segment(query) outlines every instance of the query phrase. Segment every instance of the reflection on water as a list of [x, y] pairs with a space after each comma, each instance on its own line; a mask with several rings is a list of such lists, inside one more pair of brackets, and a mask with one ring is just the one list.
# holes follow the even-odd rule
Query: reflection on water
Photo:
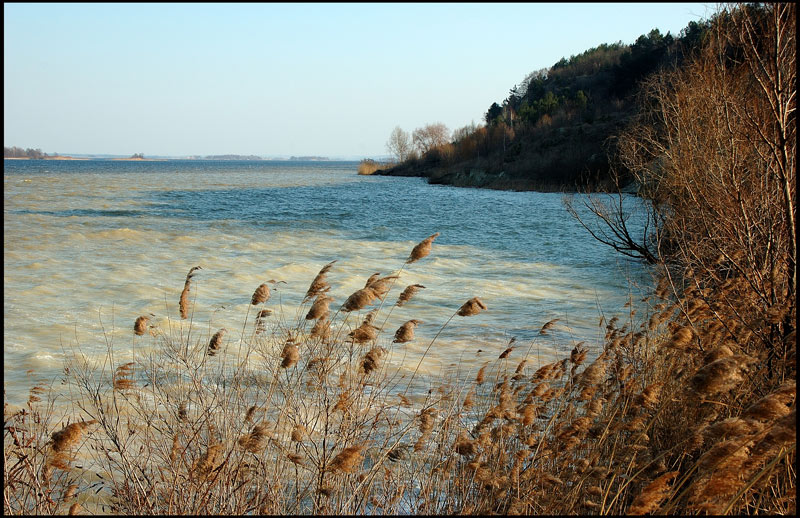
[[[5, 387], [10, 401], [23, 402], [32, 381], [24, 373], [31, 368], [38, 377], [54, 378], [60, 373], [63, 350], [76, 342], [90, 357], [104, 354], [107, 340], [123, 355], [133, 344], [132, 323], [138, 315], [153, 313], [159, 326], [177, 320], [177, 302], [187, 270], [196, 264], [203, 267], [197, 277], [195, 317], [207, 336], [220, 326], [239, 333], [254, 288], [267, 279], [283, 280], [269, 304], [280, 305], [291, 322], [311, 280], [325, 263], [338, 260], [329, 276], [335, 301], [340, 304], [374, 272], [391, 273], [401, 268], [413, 245], [434, 232], [440, 232], [429, 257], [406, 267], [387, 304], [409, 283], [426, 285], [408, 305], [393, 311], [386, 325], [388, 343], [398, 325], [411, 318], [422, 320], [413, 342], [404, 345], [404, 358], [413, 366], [439, 328], [465, 300], [478, 295], [490, 309], [474, 318], [454, 320], [437, 340], [420, 371], [431, 374], [462, 358], [468, 367], [502, 351], [510, 337], [536, 342], [531, 350], [548, 357], [570, 349], [576, 340], [598, 341], [600, 315], [619, 314], [629, 295], [628, 277], [643, 283], [648, 278], [642, 266], [624, 259], [593, 240], [563, 209], [560, 194], [503, 192], [427, 185], [422, 179], [356, 176], [357, 163], [227, 162], [197, 161], [133, 162], [95, 161], [65, 162], [4, 161], [4, 357]], [[557, 317], [563, 325], [561, 332], [545, 338], [536, 334], [543, 323]]]

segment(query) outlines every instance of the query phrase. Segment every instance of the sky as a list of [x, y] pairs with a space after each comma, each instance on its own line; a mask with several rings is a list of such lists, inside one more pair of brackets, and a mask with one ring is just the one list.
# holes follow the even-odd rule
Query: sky
[[336, 3], [60, 4], [4, 3], [4, 145], [40, 149], [46, 153], [175, 156], [233, 154], [275, 157], [296, 155], [356, 159], [387, 155], [385, 144], [396, 125], [408, 132], [439, 121], [453, 130], [471, 123], [480, 124], [490, 104], [502, 101], [527, 74], [604, 43], [631, 43], [654, 28], [677, 35], [689, 22], [708, 18], [714, 13], [714, 4], [690, 3]]

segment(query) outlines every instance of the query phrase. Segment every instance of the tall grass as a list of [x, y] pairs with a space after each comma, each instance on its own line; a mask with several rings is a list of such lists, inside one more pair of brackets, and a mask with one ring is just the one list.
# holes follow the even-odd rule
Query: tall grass
[[[466, 514], [787, 513], [795, 511], [795, 402], [794, 337], [781, 343], [792, 354], [769, 362], [750, 346], [767, 322], [745, 327], [691, 289], [677, 296], [666, 277], [647, 301], [648, 312], [639, 324], [634, 313], [602, 323], [605, 337], [596, 344], [567, 342], [557, 320], [542, 323], [538, 336], [526, 344], [512, 339], [505, 351], [477, 371], [457, 370], [422, 384], [401, 367], [404, 343], [415, 338], [413, 313], [400, 329], [383, 329], [381, 313], [413, 309], [407, 302], [420, 286], [403, 287], [400, 277], [406, 264], [423, 267], [436, 233], [418, 244], [395, 275], [371, 277], [364, 287], [339, 304], [329, 296], [329, 276], [335, 278], [335, 261], [322, 267], [296, 311], [270, 311], [266, 283], [256, 288], [251, 301], [259, 315], [239, 336], [180, 319], [168, 330], [131, 316], [134, 361], [120, 363], [112, 346], [100, 364], [89, 362], [78, 351], [66, 366], [62, 386], [35, 385], [24, 409], [4, 408], [4, 514], [118, 513], [123, 514]], [[440, 325], [439, 333], [454, 319], [477, 319], [490, 308], [476, 297], [453, 303], [453, 316]], [[560, 360], [541, 365], [534, 362], [540, 347], [565, 347], [572, 353]], [[731, 284], [721, 296], [730, 297], [748, 288], [745, 279]], [[426, 349], [436, 346], [438, 332]], [[69, 404], [54, 404], [64, 396]]]
[[388, 169], [394, 166], [395, 164], [388, 162], [379, 162], [372, 159], [364, 159], [360, 161], [358, 166], [357, 173], [360, 175], [370, 175], [381, 169]]

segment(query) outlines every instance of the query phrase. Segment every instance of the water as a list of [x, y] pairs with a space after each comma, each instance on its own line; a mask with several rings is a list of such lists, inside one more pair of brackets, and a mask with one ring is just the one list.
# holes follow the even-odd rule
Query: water
[[[397, 327], [410, 318], [422, 320], [413, 342], [403, 345], [405, 368], [412, 369], [439, 328], [465, 300], [478, 295], [488, 306], [488, 311], [469, 318], [456, 317], [440, 335], [419, 372], [433, 376], [457, 363], [464, 372], [498, 356], [513, 336], [522, 346], [518, 361], [529, 346], [536, 362], [561, 357], [582, 339], [597, 349], [603, 333], [598, 319], [621, 314], [632, 289], [628, 281], [647, 282], [647, 270], [598, 243], [564, 211], [559, 193], [506, 192], [428, 185], [423, 179], [357, 176], [355, 162], [119, 161], [4, 161], [4, 386], [8, 402], [22, 404], [35, 380], [58, 378], [64, 354], [77, 344], [89, 358], [102, 358], [109, 341], [122, 358], [134, 344], [132, 325], [137, 316], [152, 313], [161, 327], [178, 321], [177, 303], [187, 271], [197, 265], [194, 317], [207, 335], [224, 326], [237, 338], [254, 289], [268, 279], [282, 280], [267, 306], [282, 310], [291, 321], [312, 279], [323, 265], [338, 260], [329, 276], [336, 308], [374, 272], [389, 274], [400, 269], [414, 245], [434, 232], [440, 232], [429, 257], [406, 267], [386, 303], [392, 303], [404, 286], [416, 283], [426, 286], [405, 307], [393, 310], [387, 323], [386, 346]], [[562, 319], [551, 336], [538, 336], [539, 327], [552, 318]]]

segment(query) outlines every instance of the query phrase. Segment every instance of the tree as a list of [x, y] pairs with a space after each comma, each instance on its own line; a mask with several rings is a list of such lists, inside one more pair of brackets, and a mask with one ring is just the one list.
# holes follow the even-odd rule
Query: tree
[[502, 107], [495, 102], [489, 108], [485, 115], [485, 121], [488, 127], [496, 122], [497, 118], [501, 116], [503, 111]]
[[448, 143], [450, 139], [450, 130], [442, 123], [426, 124], [424, 127], [415, 129], [412, 134], [412, 139], [414, 146], [422, 155], [435, 148]]
[[386, 144], [387, 149], [400, 163], [408, 159], [413, 149], [409, 134], [397, 126], [390, 134], [389, 140]]

